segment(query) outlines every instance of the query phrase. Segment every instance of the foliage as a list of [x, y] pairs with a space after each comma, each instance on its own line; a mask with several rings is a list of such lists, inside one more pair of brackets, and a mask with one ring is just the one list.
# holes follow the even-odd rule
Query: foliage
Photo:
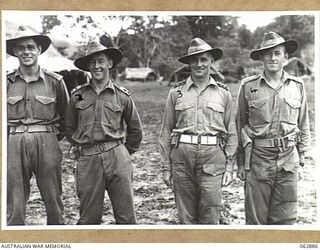
[[[293, 56], [305, 57], [305, 61], [313, 62], [313, 54], [309, 52], [313, 49], [314, 37], [314, 17], [306, 15], [283, 15], [278, 17], [271, 23], [252, 32], [244, 25], [239, 26], [237, 16], [210, 16], [206, 15], [170, 16], [149, 15], [121, 16], [88, 16], [82, 15], [70, 16], [42, 16], [43, 33], [47, 34], [59, 31], [65, 35], [66, 39], [77, 38], [78, 51], [70, 58], [74, 59], [84, 54], [88, 40], [100, 38], [100, 42], [109, 47], [114, 46], [120, 48], [124, 54], [124, 58], [117, 68], [121, 72], [126, 67], [151, 67], [167, 80], [173, 71], [181, 66], [177, 59], [181, 56], [186, 54], [190, 41], [194, 37], [200, 37], [212, 46], [222, 48], [224, 52], [224, 57], [216, 63], [219, 69], [234, 80], [240, 80], [247, 72], [252, 73], [259, 67], [257, 62], [249, 59], [249, 53], [261, 43], [264, 32], [272, 30], [279, 33], [287, 39], [296, 39], [300, 45], [299, 49]], [[117, 24], [117, 32], [112, 34], [107, 32], [108, 26]]]

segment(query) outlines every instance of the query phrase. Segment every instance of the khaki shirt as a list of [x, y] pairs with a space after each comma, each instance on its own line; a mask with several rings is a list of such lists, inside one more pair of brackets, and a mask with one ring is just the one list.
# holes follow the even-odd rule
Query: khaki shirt
[[224, 150], [227, 161], [226, 166], [228, 171], [231, 171], [233, 167], [232, 157], [235, 153], [237, 142], [236, 132], [232, 114], [232, 97], [226, 86], [216, 82], [211, 77], [205, 89], [200, 92], [195, 84], [190, 77], [189, 77], [184, 84], [172, 89], [169, 93], [166, 103], [159, 141], [161, 146], [163, 155], [167, 164], [171, 164], [169, 158], [172, 146], [171, 143], [171, 136], [173, 132], [200, 135], [214, 135], [221, 134], [226, 135]]
[[129, 92], [125, 89], [118, 86], [111, 81], [109, 83], [98, 95], [90, 83], [80, 86], [71, 92], [71, 99], [67, 109], [66, 130], [66, 135], [71, 143], [79, 145], [91, 145], [117, 139], [121, 139], [126, 138], [125, 145], [129, 152], [129, 153], [133, 153], [139, 148], [142, 138], [142, 126], [139, 115]]
[[63, 134], [65, 114], [65, 109], [69, 100], [69, 96], [62, 76], [44, 69], [39, 68], [38, 76], [36, 81], [26, 82], [19, 70], [19, 69], [7, 75], [7, 112], [8, 126], [14, 126], [22, 124], [26, 125], [31, 124], [40, 124], [44, 125], [51, 124], [55, 125], [60, 131], [60, 139]]
[[[238, 97], [238, 108], [236, 118], [236, 122], [239, 141], [238, 163], [239, 167], [244, 165], [244, 154], [241, 142], [241, 129], [245, 127], [246, 131], [251, 138], [279, 138], [295, 132], [299, 132], [301, 139], [297, 146], [299, 153], [307, 151], [310, 143], [310, 133], [307, 102], [303, 81], [299, 78], [289, 75], [284, 70], [280, 84], [275, 90], [267, 81], [264, 74], [248, 77], [243, 80], [240, 89]], [[284, 159], [289, 159], [291, 155], [284, 155]], [[284, 160], [281, 164], [285, 164]]]

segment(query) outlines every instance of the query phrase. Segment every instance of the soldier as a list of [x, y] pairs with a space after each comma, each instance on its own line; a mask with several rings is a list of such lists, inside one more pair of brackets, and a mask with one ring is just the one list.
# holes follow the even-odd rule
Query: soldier
[[232, 117], [232, 100], [231, 95], [227, 87], [210, 77], [210, 65], [222, 57], [223, 51], [218, 48], [214, 48], [199, 38], [193, 38], [188, 49], [188, 54], [180, 58], [179, 61], [189, 65], [192, 75], [170, 91], [166, 103], [160, 135], [160, 143], [166, 163], [163, 169], [163, 180], [169, 187], [173, 186], [180, 224], [218, 224], [219, 222], [222, 194], [221, 186], [226, 186], [231, 183], [233, 176], [233, 157], [237, 143], [235, 127]]
[[122, 59], [122, 52], [115, 48], [108, 48], [92, 40], [88, 45], [87, 54], [75, 61], [75, 66], [82, 70], [91, 72], [92, 78], [90, 82], [76, 88], [71, 93], [71, 99], [67, 109], [66, 130], [66, 135], [72, 145], [78, 146], [80, 155], [76, 171], [77, 193], [80, 200], [80, 218], [77, 224], [102, 224], [102, 212], [105, 190], [107, 190], [113, 207], [114, 216], [117, 224], [136, 224], [136, 216], [134, 208], [132, 180], [133, 173], [130, 155], [137, 151], [142, 139], [142, 125], [136, 108], [128, 90], [115, 84], [110, 79], [110, 70], [116, 66]]
[[238, 176], [241, 180], [245, 180], [245, 202], [246, 224], [294, 224], [297, 216], [297, 172], [299, 164], [304, 166], [304, 153], [307, 151], [310, 139], [310, 134], [307, 103], [304, 84], [301, 79], [288, 74], [282, 69], [288, 58], [288, 54], [296, 51], [298, 44], [293, 40], [286, 40], [275, 32], [269, 32], [264, 34], [263, 40], [259, 48], [251, 52], [250, 57], [254, 60], [260, 60], [264, 66], [264, 73], [246, 78], [242, 82], [238, 97], [238, 107], [236, 119], [239, 141], [238, 164]]
[[38, 63], [38, 56], [47, 50], [51, 42], [49, 37], [37, 34], [21, 26], [14, 37], [6, 41], [6, 47], [7, 53], [18, 58], [19, 62], [19, 68], [13, 72], [7, 75], [7, 108], [8, 132], [7, 200], [7, 225], [25, 225], [26, 206], [30, 193], [30, 180], [34, 172], [36, 177], [37, 185], [46, 208], [47, 216], [47, 224], [63, 224], [63, 205], [61, 199], [62, 188], [61, 183], [61, 167], [62, 153], [58, 143], [64, 136], [64, 128], [65, 108], [69, 99], [65, 84], [61, 76], [40, 67]]

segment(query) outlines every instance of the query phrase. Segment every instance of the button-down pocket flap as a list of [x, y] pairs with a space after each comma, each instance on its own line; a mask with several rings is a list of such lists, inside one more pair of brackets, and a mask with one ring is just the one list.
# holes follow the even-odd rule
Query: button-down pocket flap
[[189, 109], [193, 107], [194, 107], [194, 103], [190, 102], [188, 103], [180, 103], [176, 104], [175, 109], [175, 110], [179, 110], [180, 111]]
[[262, 99], [250, 100], [248, 103], [250, 108], [251, 107], [256, 108], [260, 108], [267, 103], [268, 99], [269, 98], [264, 98], [266, 99]]
[[289, 98], [284, 98], [285, 102], [292, 108], [295, 108], [296, 109], [301, 107], [301, 101], [299, 99]]
[[23, 98], [23, 96], [11, 96], [7, 98], [7, 102], [12, 105], [13, 105], [22, 100]]
[[57, 100], [56, 99], [52, 97], [42, 96], [35, 96], [35, 99], [41, 103], [45, 105], [52, 103], [53, 103]]
[[225, 167], [220, 165], [221, 164], [205, 164], [204, 163], [203, 168], [204, 173], [206, 173], [214, 176], [225, 172]]
[[81, 101], [77, 103], [76, 106], [77, 109], [85, 110], [86, 109], [94, 103], [90, 102]]
[[224, 108], [221, 104], [217, 103], [208, 102], [207, 104], [207, 108], [208, 107], [213, 110], [218, 112], [222, 113], [224, 112]]
[[123, 107], [119, 105], [113, 103], [107, 102], [105, 102], [105, 106], [112, 110], [112, 111], [117, 112], [121, 112], [123, 109]]

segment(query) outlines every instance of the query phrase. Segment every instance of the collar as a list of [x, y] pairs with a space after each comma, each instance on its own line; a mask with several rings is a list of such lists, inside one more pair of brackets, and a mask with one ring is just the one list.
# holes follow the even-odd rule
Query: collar
[[[103, 90], [101, 91], [108, 89], [112, 90], [115, 94], [115, 87], [113, 82], [109, 79], [107, 84]], [[90, 85], [93, 89], [92, 80], [92, 78], [90, 81]]]
[[[20, 70], [20, 66], [14, 73], [11, 79], [12, 79], [14, 83], [16, 79], [16, 77], [20, 76], [19, 77], [23, 79], [24, 79], [24, 78]], [[42, 69], [39, 65], [39, 69], [36, 76], [38, 81], [40, 77], [41, 78], [44, 80], [45, 78], [45, 74], [43, 68]]]
[[[281, 82], [284, 83], [288, 82], [287, 81], [287, 80], [291, 80], [292, 78], [293, 77], [289, 75], [286, 71], [282, 70]], [[269, 85], [269, 84], [266, 78], [265, 71], [263, 71], [263, 72], [260, 76], [260, 82], [263, 81], [267, 84]]]
[[[186, 82], [186, 86], [188, 91], [193, 85], [196, 86], [196, 85], [192, 79], [191, 76], [189, 76]], [[209, 81], [206, 86], [207, 87], [213, 85], [211, 86], [216, 86], [216, 87], [218, 86], [215, 80], [210, 76], [209, 79]]]

